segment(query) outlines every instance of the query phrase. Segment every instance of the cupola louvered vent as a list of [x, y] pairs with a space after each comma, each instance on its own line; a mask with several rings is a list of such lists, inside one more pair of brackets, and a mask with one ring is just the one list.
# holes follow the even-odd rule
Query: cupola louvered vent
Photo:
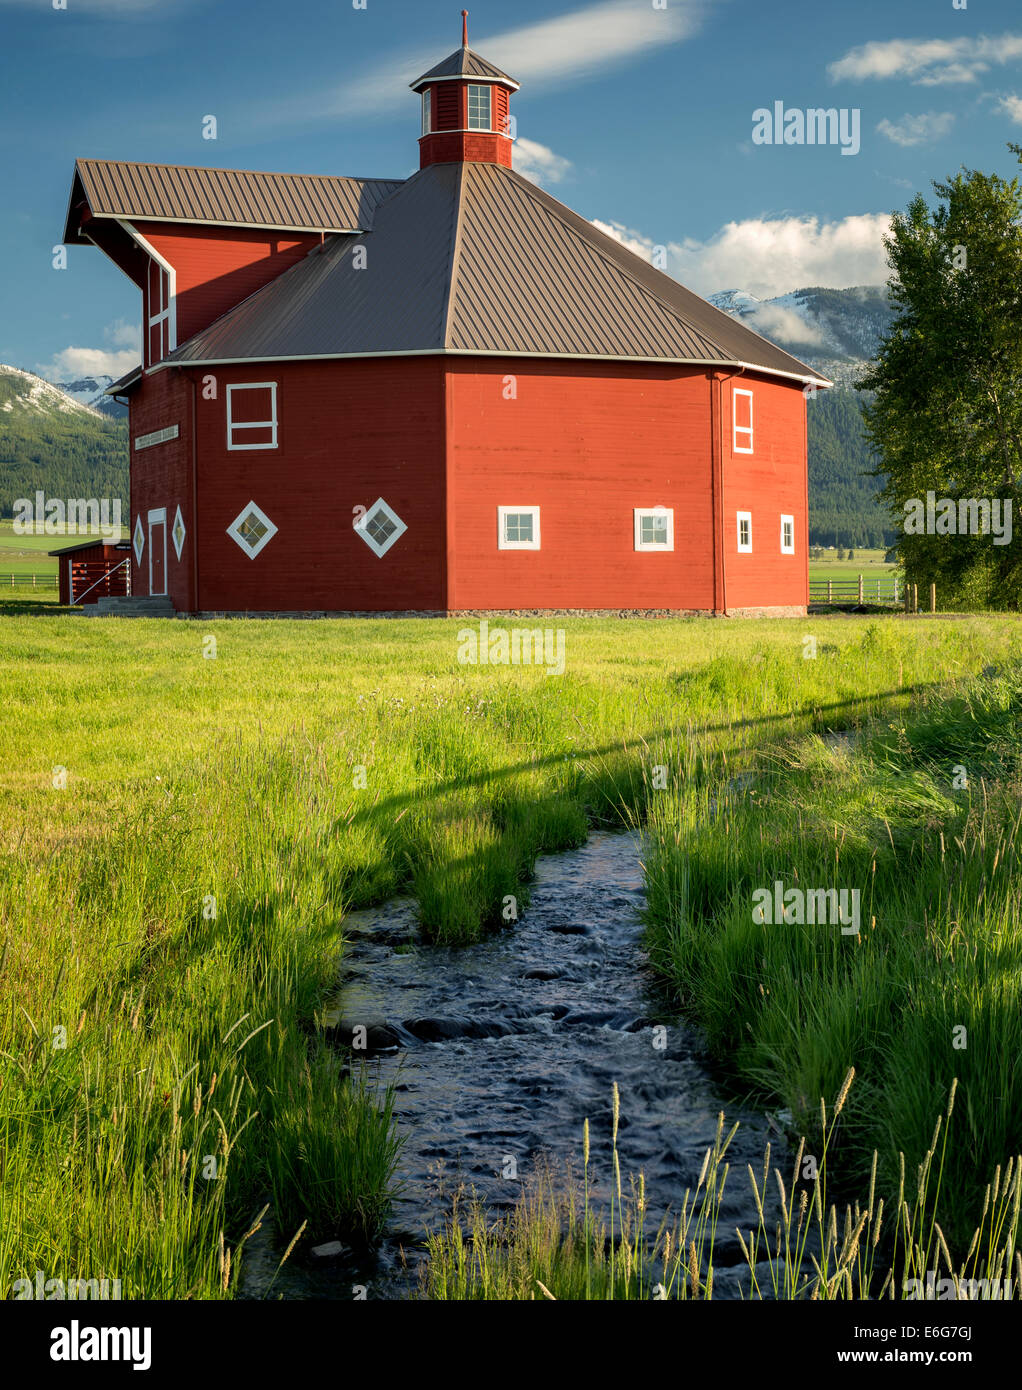
[[436, 97], [436, 114], [435, 130], [454, 130], [459, 128], [459, 88], [457, 83], [445, 82], [435, 87]]

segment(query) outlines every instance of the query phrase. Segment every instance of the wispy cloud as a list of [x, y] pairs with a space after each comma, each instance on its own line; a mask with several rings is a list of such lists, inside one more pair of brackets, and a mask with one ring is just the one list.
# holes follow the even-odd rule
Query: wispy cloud
[[92, 377], [108, 375], [117, 378], [139, 364], [141, 350], [141, 334], [138, 326], [119, 319], [108, 325], [102, 334], [109, 347], [86, 347], [70, 346], [55, 353], [50, 362], [36, 365], [35, 371], [45, 379], [54, 382], [66, 382]]
[[877, 131], [896, 144], [906, 148], [934, 141], [949, 133], [954, 124], [955, 118], [954, 114], [949, 112], [929, 112], [916, 115], [906, 114], [895, 122], [885, 118], [876, 126]]
[[997, 108], [1009, 117], [1015, 123], [1022, 124], [1022, 97], [1015, 95], [1008, 95], [997, 98]]
[[870, 42], [853, 49], [828, 66], [828, 74], [833, 81], [896, 78], [907, 79], [916, 85], [928, 86], [973, 83], [994, 65], [1004, 65], [1022, 59], [1022, 35], [1006, 33], [997, 37], [983, 36], [950, 39], [899, 39]]
[[513, 168], [520, 174], [537, 184], [546, 185], [559, 183], [573, 167], [571, 161], [557, 154], [546, 146], [523, 137], [516, 140], [512, 149]]
[[[692, 37], [700, 28], [710, 0], [672, 0], [666, 9], [654, 9], [648, 0], [606, 0], [574, 12], [491, 35], [470, 34], [470, 46], [533, 91], [556, 81], [559, 86], [592, 78], [608, 70]], [[435, 43], [426, 48], [408, 49], [364, 71], [355, 79], [328, 89], [263, 104], [251, 114], [250, 123], [259, 125], [329, 120], [342, 116], [371, 115], [406, 106], [411, 98], [407, 86], [444, 56]]]
[[[889, 275], [882, 238], [890, 226], [889, 214], [862, 214], [827, 223], [811, 216], [729, 222], [709, 239], [666, 243], [668, 272], [702, 296], [736, 286], [760, 298], [772, 298], [802, 287], [817, 285], [836, 288], [885, 283]], [[620, 224], [595, 221], [596, 226], [649, 260], [655, 240]]]

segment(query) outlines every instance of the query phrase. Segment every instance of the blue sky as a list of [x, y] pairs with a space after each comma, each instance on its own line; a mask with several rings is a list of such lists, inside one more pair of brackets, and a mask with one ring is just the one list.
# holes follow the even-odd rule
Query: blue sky
[[[883, 283], [882, 232], [889, 212], [963, 164], [1011, 176], [1020, 171], [1005, 143], [1022, 143], [1022, 8], [1013, 0], [873, 0], [809, 6], [798, 0], [468, 0], [471, 46], [518, 78], [516, 165], [558, 197], [638, 249], [665, 246], [669, 271], [700, 293], [740, 287], [767, 298], [804, 286]], [[461, 0], [363, 0], [273, 0], [0, 0], [0, 152], [6, 208], [0, 224], [0, 361], [62, 380], [96, 371], [122, 372], [137, 362], [139, 295], [95, 248], [70, 248], [66, 271], [52, 269], [76, 156], [348, 175], [407, 176], [417, 168], [418, 102], [406, 84], [459, 45]], [[754, 112], [780, 101], [786, 110], [828, 107], [860, 112], [859, 151], [843, 156], [840, 146], [753, 143]], [[202, 121], [216, 115], [218, 139], [202, 139]]]

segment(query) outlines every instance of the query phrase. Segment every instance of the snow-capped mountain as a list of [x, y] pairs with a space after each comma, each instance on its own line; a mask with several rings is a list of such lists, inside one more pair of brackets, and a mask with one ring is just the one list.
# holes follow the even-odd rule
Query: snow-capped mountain
[[106, 375], [95, 377], [89, 377], [69, 382], [54, 383], [58, 388], [81, 404], [106, 412], [104, 408], [110, 401], [103, 394], [108, 386], [112, 384], [113, 378]]
[[772, 340], [841, 385], [850, 385], [861, 373], [866, 363], [875, 355], [880, 337], [887, 331], [893, 312], [885, 287], [864, 286], [838, 290], [819, 287], [805, 288], [764, 301], [738, 288], [709, 295], [710, 302], [765, 337]]
[[92, 417], [100, 414], [90, 399], [84, 399], [70, 392], [62, 386], [55, 385], [34, 374], [15, 367], [0, 364], [0, 411], [10, 413], [25, 411], [42, 415], [71, 415], [80, 412]]

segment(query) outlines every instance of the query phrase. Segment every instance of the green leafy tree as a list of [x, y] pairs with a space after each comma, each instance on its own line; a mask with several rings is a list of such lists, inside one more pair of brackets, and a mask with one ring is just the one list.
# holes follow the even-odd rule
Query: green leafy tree
[[[885, 244], [892, 273], [888, 287], [897, 312], [874, 364], [857, 385], [875, 394], [865, 410], [866, 431], [879, 457], [874, 476], [886, 478], [881, 493], [900, 526], [905, 523], [905, 503], [934, 491], [936, 498], [999, 498], [1012, 503], [1013, 518], [1018, 516], [1022, 446], [1022, 185], [974, 170], [963, 170], [948, 182], [933, 184], [939, 203], [932, 209], [920, 193], [894, 220]], [[909, 580], [923, 586], [935, 581], [942, 607], [1022, 607], [1022, 565], [1017, 544], [995, 545], [993, 535], [902, 534], [898, 546]]]

